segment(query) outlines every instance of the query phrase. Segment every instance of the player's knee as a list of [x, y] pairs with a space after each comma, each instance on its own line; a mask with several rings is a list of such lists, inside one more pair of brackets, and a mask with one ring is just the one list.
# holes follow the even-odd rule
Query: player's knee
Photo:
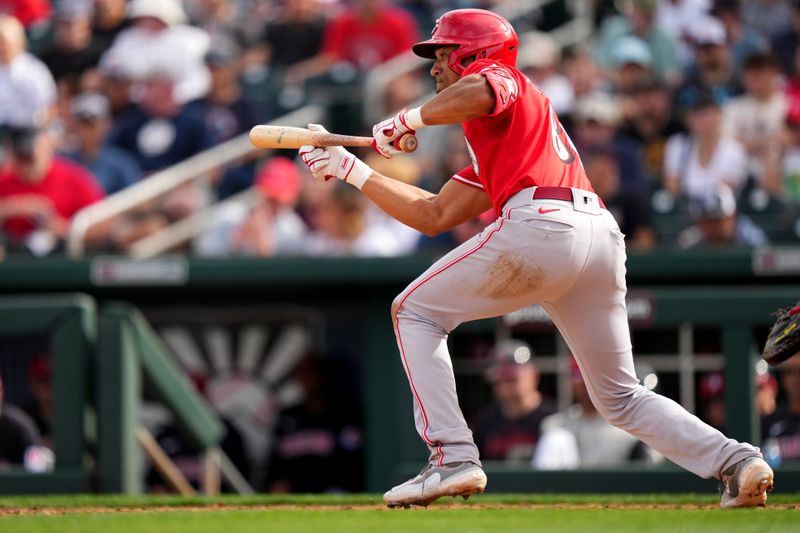
[[623, 429], [632, 420], [631, 411], [635, 394], [635, 389], [631, 389], [613, 394], [601, 395], [596, 404], [597, 409], [606, 421], [615, 426]]

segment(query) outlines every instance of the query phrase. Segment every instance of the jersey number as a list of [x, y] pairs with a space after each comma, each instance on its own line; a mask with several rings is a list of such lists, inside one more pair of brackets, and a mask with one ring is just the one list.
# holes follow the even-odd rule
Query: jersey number
[[576, 159], [575, 154], [576, 150], [570, 138], [563, 130], [561, 125], [557, 119], [551, 105], [549, 108], [549, 117], [551, 129], [551, 136], [553, 147], [560, 160], [566, 164], [570, 164]]

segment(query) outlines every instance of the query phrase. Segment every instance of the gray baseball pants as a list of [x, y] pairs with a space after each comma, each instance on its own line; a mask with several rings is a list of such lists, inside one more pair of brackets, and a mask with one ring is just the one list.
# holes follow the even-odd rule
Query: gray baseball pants
[[573, 188], [573, 201], [532, 199], [533, 187], [515, 194], [504, 206], [502, 216], [477, 235], [443, 257], [407, 287], [392, 303], [392, 318], [400, 354], [412, 390], [416, 429], [430, 450], [430, 463], [439, 465], [462, 461], [480, 464], [478, 451], [458, 404], [453, 368], [446, 342], [449, 332], [463, 322], [498, 316], [538, 303], [545, 308], [577, 359], [592, 400], [604, 418], [649, 445], [675, 463], [703, 478], [719, 477], [719, 473], [739, 460], [760, 454], [759, 448], [727, 438], [673, 401], [644, 388], [635, 375], [625, 301], [625, 239], [609, 211], [598, 207], [596, 195]]

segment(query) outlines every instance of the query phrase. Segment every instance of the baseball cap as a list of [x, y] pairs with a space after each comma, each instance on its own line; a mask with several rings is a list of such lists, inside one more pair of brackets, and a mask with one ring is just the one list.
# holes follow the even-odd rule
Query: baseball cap
[[282, 203], [292, 203], [298, 198], [300, 191], [300, 174], [298, 169], [294, 163], [289, 159], [284, 157], [272, 157], [261, 169], [257, 175], [255, 181], [256, 188], [265, 198], [273, 199]]
[[690, 27], [688, 32], [691, 40], [696, 46], [713, 45], [722, 45], [726, 44], [726, 32], [724, 26], [720, 20], [715, 17], [708, 16], [697, 19]]
[[169, 26], [180, 24], [186, 22], [187, 18], [186, 14], [180, 2], [176, 0], [133, 0], [129, 3], [128, 10], [128, 18], [152, 17], [160, 20]]
[[216, 39], [211, 45], [204, 59], [205, 63], [210, 66], [224, 66], [232, 63], [241, 56], [242, 49], [236, 43], [229, 39]]
[[91, 93], [83, 93], [73, 98], [70, 107], [70, 113], [77, 118], [82, 119], [95, 120], [106, 117], [110, 114], [110, 105], [108, 100], [103, 94], [93, 92]]
[[522, 37], [520, 44], [517, 65], [518, 69], [531, 68], [542, 68], [554, 65], [560, 59], [560, 51], [559, 46], [555, 40], [550, 36], [541, 32], [530, 32]]
[[599, 92], [595, 92], [587, 95], [578, 100], [574, 112], [576, 120], [585, 122], [592, 121], [605, 125], [616, 126], [620, 118], [620, 111], [617, 101], [611, 96], [607, 94]]
[[510, 377], [515, 377], [520, 369], [533, 364], [532, 359], [533, 354], [529, 345], [523, 341], [515, 339], [500, 340], [491, 352], [491, 360], [490, 365], [486, 372], [486, 379], [491, 382]]
[[634, 64], [646, 67], [651, 67], [653, 60], [653, 56], [646, 42], [635, 36], [628, 35], [618, 39], [611, 49], [611, 59], [612, 63], [616, 68], [627, 64]]
[[726, 218], [735, 214], [737, 209], [736, 200], [733, 192], [730, 187], [724, 184], [720, 184], [709, 192], [704, 195], [694, 198], [690, 202], [689, 209], [690, 213], [694, 218], [713, 219], [717, 219]]

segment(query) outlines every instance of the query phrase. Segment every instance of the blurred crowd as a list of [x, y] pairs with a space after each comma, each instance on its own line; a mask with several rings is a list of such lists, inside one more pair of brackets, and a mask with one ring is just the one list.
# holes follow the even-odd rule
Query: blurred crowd
[[[202, 152], [312, 102], [324, 107], [326, 127], [341, 133], [369, 134], [372, 123], [432, 91], [425, 65], [398, 70], [373, 108], [364, 110], [370, 72], [408, 52], [411, 44], [427, 36], [439, 14], [453, 8], [476, 7], [500, 9], [514, 22], [521, 39], [518, 66], [548, 95], [578, 149], [591, 182], [618, 221], [631, 249], [751, 246], [800, 240], [800, 1], [783, 0], [587, 0], [591, 37], [583, 42], [557, 42], [550, 30], [586, 13], [572, 11], [578, 3], [556, 0], [530, 8], [505, 0], [0, 0], [0, 243], [2, 254], [61, 254], [75, 213]], [[319, 184], [297, 166], [293, 152], [239, 157], [196, 179], [90, 228], [84, 239], [89, 252], [129, 253], [136, 243], [241, 192], [252, 191], [255, 202], [230, 201], [204, 220], [194, 236], [176, 246], [178, 251], [209, 256], [335, 255], [390, 256], [456, 245], [478, 232], [492, 218], [489, 213], [436, 238], [427, 238], [389, 218], [347, 187]], [[377, 170], [434, 192], [470, 159], [459, 127], [421, 131], [421, 148], [415, 155], [384, 160], [368, 150], [358, 152]]]

